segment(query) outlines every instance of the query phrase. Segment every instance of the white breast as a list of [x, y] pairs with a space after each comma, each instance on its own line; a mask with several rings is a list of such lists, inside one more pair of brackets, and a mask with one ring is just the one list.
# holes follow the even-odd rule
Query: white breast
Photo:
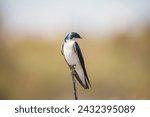
[[64, 55], [67, 61], [70, 65], [74, 65], [77, 64], [78, 60], [78, 57], [75, 52], [73, 46], [75, 42], [76, 41], [67, 41], [69, 42], [65, 42], [64, 45]]
[[64, 49], [63, 47], [64, 55], [64, 56], [66, 60], [69, 64], [70, 65], [77, 65], [75, 67], [76, 71], [78, 74], [80, 78], [84, 85], [85, 83], [85, 78], [83, 70], [81, 66], [79, 58], [77, 54], [74, 49], [73, 44], [74, 46], [75, 41], [68, 41], [64, 43]]

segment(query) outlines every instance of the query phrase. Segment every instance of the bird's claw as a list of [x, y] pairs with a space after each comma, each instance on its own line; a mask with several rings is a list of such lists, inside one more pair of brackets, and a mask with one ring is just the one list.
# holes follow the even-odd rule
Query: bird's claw
[[75, 66], [77, 65], [71, 65], [69, 66], [72, 72], [73, 71], [75, 70]]

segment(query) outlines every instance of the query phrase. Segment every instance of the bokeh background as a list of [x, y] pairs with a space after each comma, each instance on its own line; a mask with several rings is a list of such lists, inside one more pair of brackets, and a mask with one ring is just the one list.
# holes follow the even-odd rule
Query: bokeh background
[[0, 3], [0, 99], [74, 99], [73, 92], [72, 81], [69, 69], [60, 51], [63, 40], [68, 33], [72, 31], [78, 32], [83, 38], [79, 43], [84, 57], [87, 70], [92, 87], [90, 90], [84, 90], [78, 83], [77, 86], [79, 99], [150, 99], [150, 0], [74, 0], [76, 1], [68, 0], [1, 0]]

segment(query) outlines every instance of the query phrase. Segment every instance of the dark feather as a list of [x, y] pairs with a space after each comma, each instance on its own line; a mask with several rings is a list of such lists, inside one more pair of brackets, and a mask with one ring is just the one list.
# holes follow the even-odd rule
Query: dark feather
[[[79, 46], [77, 42], [75, 42], [74, 45], [75, 52], [76, 52], [79, 58], [81, 66], [82, 66], [84, 73], [84, 74], [86, 78], [86, 82], [85, 80], [86, 84], [86, 87], [83, 88], [88, 89], [89, 87], [90, 86], [91, 86], [90, 82], [88, 78], [87, 72], [86, 71], [83, 57]], [[78, 77], [79, 77], [79, 76], [78, 75]], [[77, 77], [77, 79], [78, 79], [78, 78]], [[81, 83], [81, 85], [82, 85], [82, 84]]]
[[63, 43], [62, 46], [61, 51], [62, 55], [64, 55], [63, 51], [64, 45]]
[[89, 88], [87, 84], [85, 86], [83, 83], [80, 78], [78, 74], [75, 70], [74, 68], [74, 71], [71, 72], [73, 76], [77, 77], [76, 78], [82, 86], [83, 87], [86, 89], [90, 89]]

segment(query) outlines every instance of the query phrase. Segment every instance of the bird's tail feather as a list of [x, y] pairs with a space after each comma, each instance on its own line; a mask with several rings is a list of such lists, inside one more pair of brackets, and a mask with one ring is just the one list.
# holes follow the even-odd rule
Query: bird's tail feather
[[84, 89], [89, 89], [90, 84], [88, 84], [88, 82], [89, 81], [85, 80], [85, 84], [82, 82], [77, 72], [75, 70], [73, 74], [74, 75], [81, 85]]

